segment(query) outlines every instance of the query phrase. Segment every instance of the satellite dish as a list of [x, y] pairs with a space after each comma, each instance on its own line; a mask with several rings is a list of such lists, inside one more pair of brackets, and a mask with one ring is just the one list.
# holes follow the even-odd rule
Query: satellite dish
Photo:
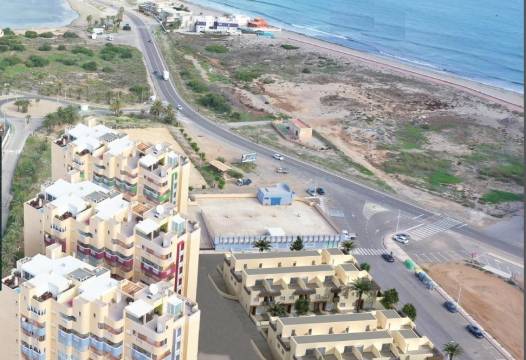
[[165, 208], [161, 205], [157, 205], [156, 208], [156, 210], [157, 214], [161, 215], [163, 213], [164, 209]]
[[154, 295], [158, 293], [159, 289], [157, 284], [153, 284], [149, 285], [149, 290], [152, 295]]

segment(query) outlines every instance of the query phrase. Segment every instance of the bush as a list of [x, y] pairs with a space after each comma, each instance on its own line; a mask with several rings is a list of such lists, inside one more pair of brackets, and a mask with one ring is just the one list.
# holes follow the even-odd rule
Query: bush
[[102, 71], [105, 73], [113, 73], [115, 71], [112, 67], [108, 66], [106, 66], [102, 68]]
[[308, 68], [303, 68], [302, 73], [309, 74], [311, 73], [311, 70]]
[[289, 44], [282, 44], [281, 47], [282, 48], [286, 50], [295, 50], [300, 49], [298, 48], [300, 47]]
[[227, 101], [223, 95], [209, 93], [199, 98], [198, 102], [202, 105], [212, 110], [217, 113], [230, 113], [231, 107], [227, 102]]
[[44, 121], [44, 126], [49, 129], [59, 125], [68, 124], [74, 124], [80, 120], [80, 116], [77, 107], [71, 105], [64, 108], [60, 107], [54, 112], [46, 115]]
[[10, 47], [11, 50], [16, 51], [25, 51], [25, 46], [21, 44], [12, 44]]
[[309, 300], [307, 299], [298, 299], [295, 301], [294, 308], [296, 311], [297, 315], [304, 315], [308, 313], [309, 309]]
[[64, 38], [78, 38], [79, 36], [74, 32], [70, 31], [66, 31], [63, 35]]
[[24, 35], [27, 38], [36, 38], [38, 37], [38, 33], [35, 31], [27, 30]]
[[398, 303], [399, 299], [399, 297], [396, 289], [392, 288], [394, 289], [390, 289], [386, 290], [383, 294], [383, 297], [381, 301], [382, 305], [387, 309], [391, 309], [392, 308]]
[[0, 44], [0, 53], [3, 52], [5, 52], [9, 50], [9, 46], [4, 44]]
[[77, 64], [77, 63], [76, 59], [69, 58], [65, 58], [65, 59], [60, 60], [61, 63], [67, 66], [73, 66]]
[[40, 56], [36, 55], [32, 55], [26, 60], [25, 65], [28, 67], [44, 67], [48, 65], [49, 64], [49, 60]]
[[215, 44], [207, 46], [205, 48], [206, 51], [214, 53], [226, 53], [229, 51], [228, 48], [223, 45], [218, 44]]
[[131, 91], [137, 98], [141, 99], [144, 99], [149, 95], [150, 91], [149, 87], [145, 85], [135, 85], [129, 88], [130, 93]]
[[51, 44], [47, 43], [43, 43], [42, 45], [38, 47], [38, 50], [41, 51], [48, 51], [52, 50], [52, 48]]
[[201, 81], [194, 79], [195, 80], [191, 80], [186, 83], [189, 88], [193, 91], [197, 93], [202, 93], [207, 91], [209, 89], [208, 88], [205, 83], [204, 83]]
[[84, 47], [78, 46], [76, 46], [70, 51], [74, 54], [83, 54], [89, 56], [93, 56], [94, 54], [93, 50]]
[[243, 173], [240, 172], [240, 171], [233, 169], [231, 169], [227, 171], [227, 174], [231, 177], [237, 179], [243, 178]]
[[99, 55], [103, 60], [110, 61], [114, 60], [117, 56], [118, 56], [123, 59], [132, 58], [132, 52], [129, 48], [122, 46], [116, 46], [112, 44], [106, 44], [102, 50], [101, 50]]
[[3, 29], [4, 36], [13, 36], [16, 34], [8, 27]]
[[57, 49], [57, 50], [62, 51], [63, 51], [67, 50], [66, 46], [62, 44], [58, 46]]
[[413, 321], [415, 320], [417, 315], [416, 309], [413, 304], [408, 303], [404, 305], [402, 309], [402, 312]]
[[10, 66], [22, 63], [22, 61], [19, 57], [15, 56], [8, 56], [1, 60], [2, 67], [3, 66]]
[[524, 195], [522, 194], [503, 191], [497, 190], [491, 190], [485, 194], [480, 198], [480, 202], [485, 203], [496, 204], [506, 202], [521, 201], [524, 199]]
[[87, 62], [83, 64], [82, 63], [82, 68], [87, 71], [96, 71], [97, 69], [97, 63], [94, 61], [89, 61], [91, 62]]
[[236, 70], [235, 77], [236, 79], [241, 81], [250, 82], [262, 75], [262, 72], [258, 69], [242, 69], [237, 71]]
[[48, 31], [49, 32], [44, 32], [39, 34], [38, 36], [42, 38], [53, 38], [54, 36], [54, 34], [53, 33]]

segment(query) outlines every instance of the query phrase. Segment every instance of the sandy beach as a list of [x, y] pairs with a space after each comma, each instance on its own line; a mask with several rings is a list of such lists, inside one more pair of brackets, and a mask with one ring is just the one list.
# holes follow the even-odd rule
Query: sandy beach
[[[500, 104], [505, 106], [511, 110], [522, 112], [524, 109], [524, 95], [519, 93], [487, 85], [452, 75], [444, 72], [440, 72], [422, 68], [373, 54], [355, 50], [328, 42], [287, 30], [282, 30], [276, 37], [304, 46], [302, 47], [309, 47], [314, 51], [330, 56], [364, 63], [376, 69], [387, 70], [409, 77], [413, 77], [429, 81], [434, 83], [447, 85], [466, 92]], [[184, 3], [196, 14], [202, 13], [217, 16], [221, 16], [225, 12], [207, 7], [185, 0]]]

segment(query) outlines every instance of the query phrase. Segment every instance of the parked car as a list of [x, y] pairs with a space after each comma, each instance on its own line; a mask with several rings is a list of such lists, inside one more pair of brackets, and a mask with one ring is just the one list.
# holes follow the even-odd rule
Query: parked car
[[274, 153], [273, 156], [274, 159], [282, 161], [284, 160], [284, 156], [278, 153]]
[[448, 311], [452, 313], [456, 313], [458, 311], [457, 307], [455, 303], [451, 301], [446, 301], [444, 304], [444, 306]]
[[325, 195], [326, 193], [324, 189], [320, 187], [319, 186], [316, 190], [317, 194], [320, 195]]
[[399, 234], [395, 234], [392, 238], [393, 240], [403, 244], [408, 244], [409, 242], [410, 236], [406, 234], [400, 233]]
[[382, 253], [382, 258], [386, 261], [392, 263], [396, 260], [394, 258], [391, 254], [385, 253], [383, 255]]
[[126, 31], [130, 31], [131, 29], [131, 27], [127, 22], [123, 27], [122, 29]]
[[177, 110], [182, 110], [183, 109], [182, 105], [178, 104], [176, 106]]
[[480, 339], [485, 337], [484, 336], [484, 335], [480, 328], [477, 327], [477, 326], [470, 324], [466, 326], [466, 329], [475, 337]]
[[316, 189], [314, 188], [309, 188], [305, 191], [311, 196], [316, 196]]
[[356, 238], [356, 234], [354, 233], [349, 233], [349, 231], [344, 229], [341, 233], [345, 241], [346, 240], [355, 240]]
[[288, 168], [286, 168], [278, 167], [277, 169], [276, 167], [276, 172], [282, 174], [288, 174], [289, 172]]
[[236, 184], [239, 186], [247, 186], [251, 184], [252, 182], [252, 180], [248, 178], [243, 178], [245, 179], [237, 179]]

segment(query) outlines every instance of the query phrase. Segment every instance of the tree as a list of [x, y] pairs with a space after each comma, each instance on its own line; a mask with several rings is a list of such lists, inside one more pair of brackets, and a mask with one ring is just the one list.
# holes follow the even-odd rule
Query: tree
[[118, 116], [122, 114], [122, 103], [121, 101], [118, 97], [114, 99], [111, 104], [110, 107], [115, 116]]
[[355, 247], [355, 245], [353, 241], [348, 240], [341, 243], [342, 249], [342, 250], [345, 254], [349, 254]]
[[93, 16], [90, 14], [86, 17], [87, 23], [88, 21], [88, 26], [90, 26], [90, 28], [93, 20]]
[[404, 305], [402, 309], [402, 312], [413, 321], [415, 320], [417, 315], [416, 309], [413, 304], [408, 303]]
[[370, 272], [370, 268], [371, 268], [369, 264], [366, 262], [360, 264], [360, 269], [362, 270], [366, 270], [364, 271]]
[[17, 110], [18, 112], [27, 113], [30, 105], [30, 101], [26, 99], [19, 99], [21, 100], [16, 100], [14, 104], [17, 106]]
[[287, 315], [287, 312], [285, 308], [282, 304], [272, 304], [267, 307], [267, 311], [271, 316], [284, 317]]
[[29, 114], [28, 113], [25, 117], [26, 121], [26, 125], [28, 125], [31, 119], [31, 115]]
[[364, 277], [356, 279], [352, 282], [350, 286], [351, 290], [357, 293], [358, 295], [358, 299], [356, 302], [356, 312], [358, 312], [362, 309], [363, 305], [363, 301], [362, 299], [364, 294], [370, 294], [373, 290], [373, 285], [372, 281], [365, 277]]
[[386, 290], [383, 294], [383, 297], [381, 301], [382, 304], [385, 308], [390, 309], [392, 308], [398, 303], [399, 299], [398, 295], [397, 290], [393, 288], [394, 289], [390, 289]]
[[296, 240], [293, 241], [290, 246], [290, 250], [293, 251], [300, 251], [304, 249], [304, 246], [302, 237], [298, 236], [297, 236]]
[[170, 104], [168, 104], [163, 110], [163, 122], [169, 124], [173, 123], [176, 119], [176, 115], [173, 106]]
[[304, 315], [308, 313], [310, 305], [309, 300], [305, 298], [300, 298], [295, 301], [294, 308], [297, 314], [300, 315]]
[[155, 116], [158, 117], [161, 113], [163, 110], [163, 105], [161, 101], [160, 100], [156, 100], [152, 105], [150, 108], [150, 114]]
[[463, 352], [463, 350], [459, 344], [453, 341], [448, 342], [450, 343], [445, 344], [443, 348], [443, 352], [447, 354], [449, 360], [454, 360], [452, 359], [456, 356], [460, 356]]
[[268, 251], [272, 248], [271, 242], [266, 239], [261, 239], [254, 242], [253, 247], [258, 249], [260, 253], [261, 252]]

